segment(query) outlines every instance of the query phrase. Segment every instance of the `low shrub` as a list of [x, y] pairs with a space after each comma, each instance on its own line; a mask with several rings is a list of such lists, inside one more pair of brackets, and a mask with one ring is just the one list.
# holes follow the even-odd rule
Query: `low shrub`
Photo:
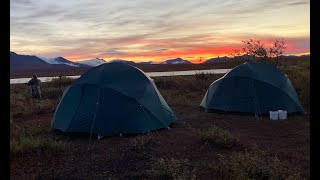
[[11, 155], [18, 155], [28, 153], [34, 153], [38, 152], [49, 151], [54, 152], [64, 150], [65, 146], [61, 141], [57, 141], [48, 139], [44, 137], [35, 137], [32, 136], [28, 137], [22, 137], [18, 139], [14, 139], [10, 141], [10, 151]]
[[180, 92], [172, 90], [162, 90], [161, 94], [168, 104], [173, 105], [181, 105], [185, 106], [192, 105], [192, 101], [191, 100], [189, 96], [189, 98], [184, 94]]
[[231, 134], [228, 130], [220, 128], [216, 126], [214, 126], [205, 130], [200, 129], [194, 130], [192, 131], [196, 134], [201, 137], [202, 141], [207, 144], [211, 145], [215, 147], [225, 148], [229, 148], [235, 145], [239, 142], [238, 138]]
[[53, 100], [61, 98], [63, 93], [61, 89], [60, 91], [60, 88], [48, 87], [47, 88], [43, 88], [42, 90], [42, 94], [41, 94], [43, 99], [49, 99]]
[[55, 79], [50, 82], [44, 83], [41, 84], [41, 90], [42, 100], [33, 100], [31, 97], [31, 91], [30, 87], [24, 84], [16, 84], [10, 86], [10, 116], [13, 118], [35, 113], [53, 112], [58, 104], [62, 96], [62, 92], [74, 81], [74, 79], [68, 78], [62, 78], [62, 85], [61, 90], [59, 86], [60, 81], [59, 79]]
[[42, 83], [42, 86], [45, 87], [51, 87], [60, 88], [61, 85], [62, 88], [70, 86], [76, 79], [65, 77], [61, 77], [61, 79], [59, 78], [52, 79], [50, 82]]
[[170, 158], [172, 159], [157, 158], [159, 159], [154, 159], [153, 162], [151, 172], [150, 171], [151, 176], [161, 177], [165, 179], [184, 180], [189, 180], [196, 179], [195, 170], [188, 159], [178, 159]]
[[268, 158], [265, 152], [256, 148], [251, 153], [246, 151], [245, 153], [232, 153], [228, 159], [222, 156], [219, 159], [219, 164], [216, 168], [217, 171], [227, 179], [301, 179], [300, 170], [296, 168], [294, 170], [288, 163], [280, 162], [277, 157]]
[[28, 153], [47, 152], [56, 152], [60, 151], [65, 150], [65, 145], [63, 142], [55, 140], [51, 135], [50, 137], [50, 131], [48, 128], [41, 126], [30, 126], [32, 127], [27, 127], [19, 129], [17, 129], [13, 132], [11, 133], [10, 144], [10, 151], [11, 155], [20, 155]]
[[198, 74], [194, 76], [182, 76], [162, 77], [154, 77], [155, 83], [159, 89], [167, 89], [174, 90], [182, 92], [188, 92], [186, 91], [196, 92], [194, 91], [206, 92], [207, 89], [212, 82], [219, 78], [223, 76], [222, 74], [205, 74], [201, 73], [203, 74]]

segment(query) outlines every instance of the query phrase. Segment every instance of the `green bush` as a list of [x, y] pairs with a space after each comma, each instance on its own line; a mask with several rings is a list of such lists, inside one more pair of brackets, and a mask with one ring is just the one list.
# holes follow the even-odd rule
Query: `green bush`
[[238, 138], [237, 138], [231, 134], [228, 130], [220, 128], [216, 126], [214, 126], [205, 130], [198, 129], [193, 131], [196, 135], [200, 136], [203, 142], [210, 145], [215, 146], [213, 147], [229, 148], [235, 145], [239, 142]]

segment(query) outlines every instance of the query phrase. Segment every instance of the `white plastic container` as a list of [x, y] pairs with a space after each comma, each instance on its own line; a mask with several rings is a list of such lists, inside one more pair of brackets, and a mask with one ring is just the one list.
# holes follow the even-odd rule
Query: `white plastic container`
[[279, 117], [278, 112], [279, 111], [269, 111], [270, 119], [271, 120], [278, 120], [278, 115]]
[[278, 110], [278, 115], [280, 120], [284, 120], [287, 119], [287, 111], [283, 110]]

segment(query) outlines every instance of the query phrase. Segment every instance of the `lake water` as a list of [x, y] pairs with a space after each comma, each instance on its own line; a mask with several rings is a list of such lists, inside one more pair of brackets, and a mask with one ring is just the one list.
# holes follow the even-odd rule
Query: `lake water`
[[[210, 69], [208, 70], [197, 70], [179, 71], [161, 72], [147, 72], [146, 74], [150, 77], [171, 76], [190, 75], [194, 75], [202, 73], [207, 74], [224, 74], [230, 71], [232, 69]], [[29, 78], [24, 78], [10, 79], [10, 84], [19, 84], [28, 82], [31, 78], [31, 77]], [[38, 77], [42, 82], [46, 82], [50, 81], [55, 78], [59, 78], [57, 77]], [[67, 76], [65, 77], [72, 78], [78, 78], [81, 76], [79, 75], [75, 76]]]

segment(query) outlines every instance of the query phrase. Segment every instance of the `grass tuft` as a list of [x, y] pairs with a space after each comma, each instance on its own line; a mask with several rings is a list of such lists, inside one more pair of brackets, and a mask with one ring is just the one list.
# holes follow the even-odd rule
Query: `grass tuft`
[[286, 163], [280, 162], [277, 157], [267, 158], [266, 153], [263, 151], [255, 148], [253, 152], [237, 153], [232, 153], [228, 159], [222, 156], [219, 158], [220, 164], [216, 168], [217, 171], [227, 179], [301, 179], [300, 170], [296, 168], [294, 169]]
[[196, 179], [195, 170], [191, 165], [190, 161], [187, 159], [175, 159], [173, 158], [169, 159], [159, 158], [153, 160], [152, 168], [150, 173], [154, 176], [159, 177], [166, 179], [183, 180], [191, 180]]
[[10, 151], [11, 155], [15, 156], [16, 155], [20, 155], [28, 153], [47, 152], [56, 152], [65, 150], [65, 145], [63, 142], [55, 140], [52, 136], [51, 137], [48, 130], [46, 127], [38, 126], [31, 126], [33, 127], [29, 127], [18, 129], [13, 132], [12, 133], [10, 141]]
[[198, 129], [192, 131], [200, 137], [204, 143], [211, 145], [215, 147], [224, 148], [230, 148], [236, 145], [239, 141], [239, 139], [233, 135], [228, 130], [217, 127], [218, 126], [214, 126], [205, 130]]
[[22, 137], [18, 139], [14, 139], [10, 141], [10, 149], [11, 155], [19, 155], [27, 153], [31, 153], [42, 152], [46, 151], [55, 152], [60, 151], [65, 149], [65, 144], [60, 141], [51, 140], [47, 138], [43, 137], [35, 137], [31, 136], [29, 137]]
[[145, 150], [149, 149], [152, 143], [152, 136], [148, 133], [149, 134], [140, 135], [134, 138], [133, 138], [131, 142], [134, 149], [141, 150]]

